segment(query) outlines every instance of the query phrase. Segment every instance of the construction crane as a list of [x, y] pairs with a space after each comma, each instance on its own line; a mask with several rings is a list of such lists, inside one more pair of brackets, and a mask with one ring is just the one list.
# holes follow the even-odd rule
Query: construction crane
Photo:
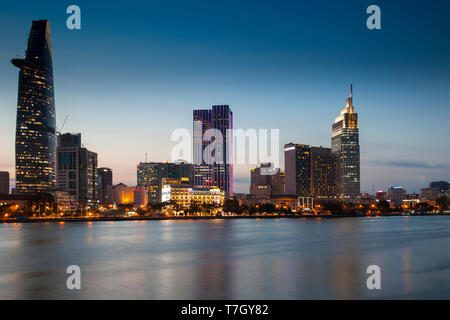
[[68, 118], [68, 116], [67, 114], [60, 129], [56, 131], [58, 135], [60, 135], [63, 129]]

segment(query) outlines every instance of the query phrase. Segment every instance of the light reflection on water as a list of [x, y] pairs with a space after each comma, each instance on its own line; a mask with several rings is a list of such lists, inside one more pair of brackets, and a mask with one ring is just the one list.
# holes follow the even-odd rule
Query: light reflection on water
[[[450, 299], [450, 219], [446, 217], [384, 217], [378, 218], [295, 219], [150, 221], [65, 223], [0, 224], [0, 299], [6, 299], [277, 299], [330, 299], [419, 298]], [[82, 291], [69, 291], [66, 287], [66, 267], [74, 264], [80, 266], [82, 271]], [[382, 289], [378, 291], [366, 289], [366, 267], [371, 264], [380, 265], [382, 273]]]

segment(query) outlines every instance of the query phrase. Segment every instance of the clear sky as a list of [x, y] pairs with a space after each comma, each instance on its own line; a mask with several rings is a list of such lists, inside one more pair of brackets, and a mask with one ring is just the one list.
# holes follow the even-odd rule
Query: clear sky
[[[416, 192], [433, 180], [450, 180], [450, 108], [450, 40], [449, 1], [362, 0], [326, 1], [141, 1], [130, 0], [125, 2], [103, 1], [1, 1], [0, 9], [0, 170], [8, 170], [14, 179], [14, 143], [18, 72], [8, 60], [23, 55], [32, 19], [47, 19], [51, 22], [57, 121], [59, 126], [68, 115], [64, 131], [81, 132], [84, 145], [99, 154], [99, 165], [113, 168], [115, 183], [136, 184], [136, 163], [144, 160], [147, 152], [151, 161], [168, 161], [173, 144], [170, 140], [171, 131], [178, 128], [192, 129], [192, 108], [210, 108], [214, 104], [228, 104], [234, 112], [234, 128], [280, 128], [280, 149], [287, 142], [330, 146], [332, 121], [342, 108], [349, 93], [349, 84], [353, 83], [354, 103], [360, 119], [361, 167], [362, 192], [402, 185], [410, 192]], [[66, 28], [66, 7], [74, 3], [81, 7], [82, 30], [71, 31]], [[381, 7], [381, 30], [367, 30], [365, 9], [373, 3]], [[235, 192], [248, 192], [249, 166], [236, 166], [235, 171]]]

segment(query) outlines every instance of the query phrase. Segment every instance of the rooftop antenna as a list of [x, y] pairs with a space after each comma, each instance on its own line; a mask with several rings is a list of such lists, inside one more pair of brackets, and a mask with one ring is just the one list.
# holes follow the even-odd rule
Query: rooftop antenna
[[147, 153], [145, 153], [145, 161], [147, 164]]

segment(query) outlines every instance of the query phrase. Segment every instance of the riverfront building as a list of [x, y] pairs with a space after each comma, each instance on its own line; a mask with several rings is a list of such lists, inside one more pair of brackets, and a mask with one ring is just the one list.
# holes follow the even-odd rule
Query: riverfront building
[[165, 201], [172, 201], [176, 203], [181, 208], [185, 209], [190, 207], [194, 203], [198, 204], [199, 206], [203, 204], [208, 204], [212, 205], [216, 208], [222, 207], [225, 199], [225, 192], [217, 188], [193, 188], [181, 185], [167, 185], [163, 186]]
[[354, 111], [352, 92], [352, 85], [350, 88], [350, 97], [346, 101], [346, 106], [335, 119], [332, 128], [332, 151], [337, 157], [338, 161], [337, 184], [339, 198], [345, 201], [357, 202], [360, 194], [360, 158], [359, 131], [358, 114]]
[[162, 191], [163, 179], [182, 179], [184, 183], [192, 184], [193, 178], [193, 165], [184, 161], [180, 161], [175, 163], [149, 162], [142, 162], [137, 165], [137, 182], [138, 186], [144, 186], [148, 188], [148, 202], [155, 203], [162, 202]]
[[103, 167], [104, 168], [98, 168], [98, 197], [100, 201], [100, 203], [105, 204], [112, 203], [111, 194], [111, 192], [113, 184], [113, 174], [111, 169]]
[[401, 206], [406, 198], [406, 189], [401, 186], [395, 186], [390, 188], [389, 188], [387, 193], [387, 197], [391, 202], [391, 206], [396, 207]]
[[337, 161], [336, 157], [332, 152], [330, 148], [316, 147], [308, 145], [290, 143], [285, 145], [284, 149], [285, 153], [285, 170], [286, 177], [285, 190], [286, 194], [299, 197], [322, 198], [335, 198], [337, 193], [336, 179]]
[[250, 194], [254, 195], [258, 197], [260, 196], [267, 195], [284, 194], [285, 188], [285, 173], [278, 169], [275, 174], [271, 169], [271, 163], [263, 163], [258, 167], [251, 169], [251, 179]]
[[83, 147], [81, 143], [81, 134], [73, 134], [67, 133], [58, 136], [57, 159], [57, 186], [58, 190], [69, 192], [74, 197], [82, 213], [89, 208], [97, 205], [99, 197], [98, 192], [98, 181], [97, 154]]
[[[233, 155], [233, 137], [231, 129], [233, 129], [233, 114], [228, 105], [216, 105], [209, 109], [205, 109], [193, 110], [193, 147], [194, 169], [194, 185], [197, 187], [210, 188], [217, 187], [229, 196], [233, 196], [233, 167], [232, 163]], [[221, 136], [216, 140], [217, 144], [217, 148], [213, 155], [208, 154], [208, 147], [211, 143], [211, 137], [217, 136], [214, 134], [219, 132]]]
[[32, 21], [24, 59], [11, 59], [12, 64], [20, 69], [19, 74], [16, 131], [16, 193], [35, 193], [41, 191], [47, 191], [54, 188], [56, 180], [56, 130], [55, 107], [50, 26], [47, 20]]

